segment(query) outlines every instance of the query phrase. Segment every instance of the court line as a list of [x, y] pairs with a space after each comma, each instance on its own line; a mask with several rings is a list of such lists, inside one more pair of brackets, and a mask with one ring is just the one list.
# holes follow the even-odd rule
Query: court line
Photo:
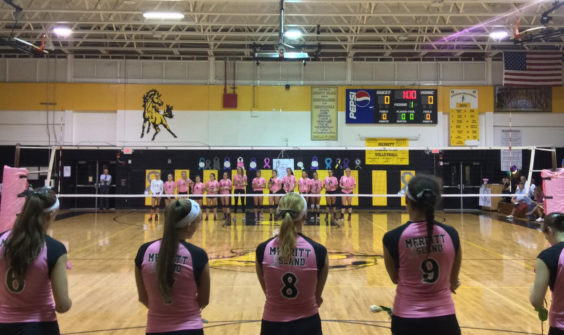
[[516, 259], [506, 258], [505, 255], [497, 252], [488, 248], [483, 247], [467, 240], [461, 239], [460, 239], [464, 244], [468, 244], [474, 247], [482, 250], [497, 256], [501, 258], [501, 260], [507, 260], [517, 262], [522, 264], [529, 268], [534, 269], [534, 265], [531, 265], [524, 262]]
[[[71, 254], [74, 254], [88, 249], [94, 247], [98, 246], [97, 241], [96, 241], [92, 243], [94, 244], [84, 246], [84, 247], [74, 250], [68, 251], [69, 258]], [[132, 228], [134, 228], [137, 226], [129, 226], [125, 228], [113, 233], [106, 237], [107, 239], [111, 239], [123, 232]]]

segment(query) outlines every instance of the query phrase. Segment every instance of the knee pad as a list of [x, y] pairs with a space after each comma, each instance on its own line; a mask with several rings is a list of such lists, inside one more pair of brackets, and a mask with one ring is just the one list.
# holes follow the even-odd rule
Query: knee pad
[[313, 211], [315, 208], [315, 204], [311, 204], [311, 206], [310, 206]]

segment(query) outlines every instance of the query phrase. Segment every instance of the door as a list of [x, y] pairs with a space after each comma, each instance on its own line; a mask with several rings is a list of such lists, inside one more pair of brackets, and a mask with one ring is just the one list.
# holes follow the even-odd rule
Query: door
[[[98, 169], [98, 161], [94, 160], [95, 161], [79, 161], [76, 163], [75, 174], [75, 194], [97, 194], [97, 184], [99, 172]], [[75, 208], [91, 208], [93, 209], [97, 208], [97, 198], [75, 198], [73, 206]]]
[[443, 197], [443, 205], [445, 209], [459, 209], [461, 210], [478, 209], [479, 197], [464, 197], [464, 195], [471, 194], [479, 194], [479, 189], [482, 183], [484, 164], [478, 161], [466, 162], [452, 162], [452, 161], [443, 165], [443, 194], [447, 195], [451, 194], [460, 196], [448, 197]]

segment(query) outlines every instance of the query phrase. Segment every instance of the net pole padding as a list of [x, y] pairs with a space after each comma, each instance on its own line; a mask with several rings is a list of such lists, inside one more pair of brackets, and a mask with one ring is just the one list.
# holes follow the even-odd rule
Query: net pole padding
[[47, 177], [45, 181], [45, 186], [46, 186], [50, 187], [51, 185], [52, 174], [57, 148], [56, 146], [51, 146], [50, 160], [49, 165]]

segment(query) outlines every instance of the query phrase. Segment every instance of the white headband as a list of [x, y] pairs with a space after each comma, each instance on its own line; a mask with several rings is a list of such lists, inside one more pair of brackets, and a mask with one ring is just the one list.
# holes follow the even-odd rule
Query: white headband
[[191, 203], [191, 209], [189, 213], [182, 219], [176, 223], [175, 227], [178, 228], [183, 228], [190, 225], [199, 217], [201, 210], [200, 205], [192, 199], [188, 199]]
[[59, 209], [60, 205], [58, 197], [56, 197], [56, 200], [54, 204], [48, 208], [44, 209], [43, 212], [46, 213], [51, 213]]

